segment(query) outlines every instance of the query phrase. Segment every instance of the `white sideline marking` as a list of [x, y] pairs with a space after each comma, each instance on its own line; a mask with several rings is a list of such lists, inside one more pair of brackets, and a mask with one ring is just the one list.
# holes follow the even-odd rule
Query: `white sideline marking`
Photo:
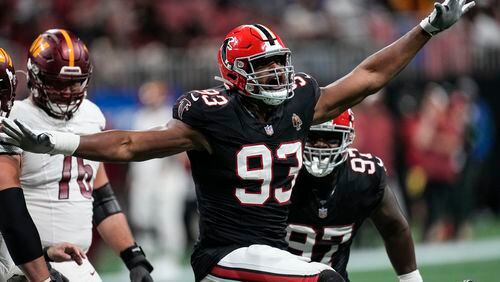
[[[428, 244], [420, 244], [415, 246], [417, 261], [417, 265], [434, 265], [493, 259], [500, 258], [500, 238], [487, 240], [456, 242]], [[348, 271], [365, 271], [383, 269], [388, 269], [392, 268], [384, 247], [374, 249], [356, 250], [352, 251], [348, 266]]]

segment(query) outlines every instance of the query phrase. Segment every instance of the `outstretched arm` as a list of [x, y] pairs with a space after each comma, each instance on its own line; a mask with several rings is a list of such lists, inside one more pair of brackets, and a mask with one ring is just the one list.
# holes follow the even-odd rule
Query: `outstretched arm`
[[417, 26], [393, 43], [372, 55], [366, 59], [351, 72], [342, 78], [321, 89], [322, 93], [316, 105], [314, 119], [315, 124], [321, 123], [335, 117], [344, 111], [360, 102], [367, 96], [375, 93], [383, 87], [391, 80], [405, 67], [432, 36], [454, 24], [461, 16], [461, 15], [474, 6], [474, 1], [465, 4], [466, 0], [446, 0], [443, 4], [435, 3], [435, 10]]
[[[400, 277], [409, 274], [420, 277], [418, 273], [416, 263], [413, 240], [412, 239], [410, 229], [407, 220], [403, 215], [395, 197], [391, 189], [386, 185], [383, 199], [376, 211], [371, 215], [371, 219], [384, 240], [385, 246], [390, 260], [396, 272]], [[409, 281], [423, 281], [421, 280], [407, 280]]]
[[322, 123], [338, 115], [347, 109], [362, 101], [365, 97], [378, 91], [383, 87], [404, 68], [431, 37], [430, 35], [417, 26], [395, 42], [367, 58], [351, 72], [345, 76], [329, 85], [321, 88], [322, 95], [320, 97], [315, 109], [314, 123]]
[[145, 131], [125, 131], [113, 130], [80, 137], [80, 143], [77, 149], [73, 155], [87, 159], [105, 161], [141, 161], [173, 155], [181, 152], [195, 149], [199, 150], [208, 149], [208, 143], [202, 134], [192, 128], [181, 121], [173, 119], [165, 127], [153, 129]]
[[129, 131], [111, 130], [89, 135], [79, 136], [74, 134], [54, 131], [34, 131], [21, 121], [15, 120], [3, 119], [2, 123], [4, 126], [3, 130], [9, 137], [0, 137], [0, 143], [12, 144], [29, 152], [72, 155], [92, 160], [111, 162], [141, 161], [173, 155], [187, 150], [204, 150], [211, 151], [208, 141], [202, 134], [181, 121], [173, 119], [165, 127], [142, 131]]

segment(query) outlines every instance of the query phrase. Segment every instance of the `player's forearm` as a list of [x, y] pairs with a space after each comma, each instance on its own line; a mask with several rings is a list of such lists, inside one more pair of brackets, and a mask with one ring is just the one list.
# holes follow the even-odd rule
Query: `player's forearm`
[[120, 162], [131, 161], [134, 156], [133, 152], [131, 151], [132, 143], [132, 138], [127, 131], [112, 130], [89, 135], [80, 136], [80, 142], [77, 149], [72, 155], [96, 161]]
[[23, 272], [28, 280], [29, 281], [37, 281], [35, 282], [46, 281], [49, 277], [49, 272], [46, 263], [43, 257], [43, 256], [24, 264], [18, 266], [20, 267], [20, 268]]
[[[149, 273], [154, 269], [151, 263], [147, 260], [146, 256], [141, 247], [136, 244], [132, 235], [126, 219], [124, 213], [117, 213], [105, 218], [97, 227], [97, 229], [103, 239], [115, 252], [122, 259], [124, 263], [131, 272], [131, 276], [138, 268], [145, 269], [142, 271], [147, 271], [144, 275], [149, 277]], [[139, 281], [153, 281], [148, 279]]]
[[108, 162], [118, 162], [139, 161], [176, 154], [184, 150], [183, 140], [179, 139], [171, 138], [164, 136], [157, 131], [128, 131], [113, 130], [95, 134], [81, 136], [79, 146], [73, 155], [87, 159]]
[[364, 60], [354, 71], [364, 75], [366, 84], [364, 88], [367, 90], [365, 94], [373, 94], [382, 88], [402, 70], [415, 56], [420, 49], [427, 43], [431, 36], [423, 30], [420, 26], [417, 26], [393, 43]]
[[133, 245], [135, 242], [126, 219], [125, 215], [122, 213], [118, 213], [108, 217], [101, 222], [97, 227], [97, 229], [101, 237], [106, 243], [109, 246], [114, 250], [116, 254], [120, 254], [120, 252]]
[[352, 107], [360, 102], [366, 97], [380, 90], [404, 68], [424, 45], [429, 40], [430, 36], [417, 26], [395, 42], [367, 58], [351, 72], [342, 78], [325, 87], [322, 88], [322, 93], [316, 105], [314, 117], [314, 124], [318, 124], [337, 116], [348, 108]]
[[410, 228], [406, 225], [394, 229], [392, 234], [387, 234], [383, 236], [384, 241], [387, 253], [392, 264], [394, 269], [398, 275], [409, 273], [417, 269], [413, 241], [411, 235]]
[[35, 225], [29, 214], [21, 188], [17, 187], [0, 189], [0, 230], [4, 239], [10, 255], [14, 263], [20, 267], [28, 278], [32, 281], [42, 281], [48, 278], [49, 274], [43, 258], [42, 247], [39, 235]]

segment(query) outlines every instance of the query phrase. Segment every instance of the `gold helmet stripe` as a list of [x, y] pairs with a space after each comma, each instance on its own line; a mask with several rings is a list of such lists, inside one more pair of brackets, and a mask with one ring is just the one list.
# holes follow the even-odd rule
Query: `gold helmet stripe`
[[[42, 36], [40, 35], [39, 35], [32, 44], [29, 51], [30, 53], [34, 53], [38, 46], [38, 43], [42, 40]], [[34, 57], [36, 57], [35, 55]]]
[[50, 46], [48, 42], [45, 41], [41, 35], [37, 37], [37, 38], [32, 44], [29, 51], [32, 55], [33, 57], [37, 57], [41, 52]]
[[2, 48], [0, 48], [0, 50], [2, 53], [4, 58], [3, 62], [7, 62], [7, 64], [11, 67], [13, 67], [13, 63], [12, 60], [7, 52]]
[[4, 63], [8, 61], [7, 57], [5, 56], [5, 52], [1, 47], [0, 49], [0, 63]]
[[68, 47], [69, 51], [70, 51], [69, 58], [69, 66], [72, 67], [74, 66], [74, 53], [73, 44], [71, 39], [67, 31], [62, 29], [59, 29], [59, 30], [62, 34], [63, 35]]

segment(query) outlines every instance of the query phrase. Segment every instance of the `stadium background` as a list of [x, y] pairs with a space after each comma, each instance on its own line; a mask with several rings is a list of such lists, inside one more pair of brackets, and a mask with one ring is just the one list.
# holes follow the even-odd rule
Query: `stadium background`
[[[437, 36], [422, 50], [412, 62], [384, 91], [384, 95], [355, 107], [358, 149], [375, 153], [383, 158], [412, 225], [420, 268], [426, 281], [500, 281], [500, 147], [498, 142], [500, 135], [500, 57], [500, 0], [477, 0], [478, 5], [451, 30]], [[274, 29], [292, 50], [295, 69], [310, 73], [323, 85], [338, 79], [349, 71], [368, 55], [391, 42], [417, 24], [432, 8], [432, 0], [277, 0], [273, 1], [207, 0], [175, 1], [89, 0], [70, 1], [58, 0], [1, 0], [0, 5], [0, 46], [12, 53], [17, 70], [24, 70], [28, 46], [40, 32], [50, 28], [67, 28], [85, 41], [90, 50], [94, 65], [94, 72], [88, 97], [99, 105], [106, 115], [109, 128], [132, 129], [135, 114], [141, 107], [138, 95], [140, 87], [147, 81], [161, 81], [167, 84], [164, 91], [169, 93], [166, 104], [172, 104], [183, 91], [210, 87], [216, 84], [212, 76], [217, 75], [216, 52], [223, 37], [231, 28], [244, 23], [262, 23]], [[377, 233], [368, 223], [356, 241], [351, 260], [352, 281], [396, 281]], [[189, 239], [185, 255], [154, 253], [154, 244], [146, 249], [156, 267], [155, 274], [159, 281], [193, 281], [189, 266]], [[127, 273], [117, 257], [101, 242], [96, 234], [90, 256], [105, 281], [125, 281]], [[106, 165], [114, 186], [125, 211], [135, 199], [130, 196], [129, 166], [125, 164]], [[437, 223], [429, 228], [425, 228], [424, 219], [432, 204], [425, 195], [432, 195], [444, 212], [439, 214]], [[430, 135], [415, 128], [426, 128], [435, 134], [424, 149], [416, 145], [421, 135]], [[26, 80], [19, 75], [18, 100], [27, 96]], [[449, 158], [444, 169], [431, 155], [445, 152]], [[188, 211], [192, 211], [192, 191], [185, 191], [186, 205]], [[188, 229], [193, 237], [197, 234], [195, 228]]]

